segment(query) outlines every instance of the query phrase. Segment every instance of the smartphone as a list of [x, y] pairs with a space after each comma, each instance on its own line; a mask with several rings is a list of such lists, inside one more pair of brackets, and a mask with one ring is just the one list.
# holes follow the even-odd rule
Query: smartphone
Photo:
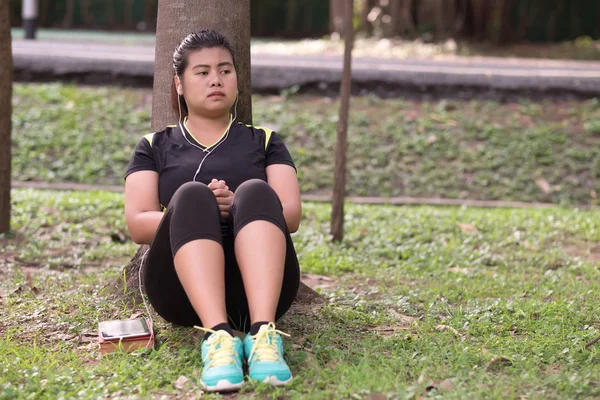
[[145, 319], [143, 318], [138, 318], [136, 319], [106, 321], [100, 322], [99, 329], [101, 337], [105, 340], [116, 340], [139, 337], [146, 337], [151, 336], [151, 331]]

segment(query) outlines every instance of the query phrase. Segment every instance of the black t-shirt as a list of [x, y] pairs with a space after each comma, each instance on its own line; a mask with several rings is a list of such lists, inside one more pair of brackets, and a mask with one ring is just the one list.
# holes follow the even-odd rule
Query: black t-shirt
[[291, 155], [279, 136], [268, 128], [248, 126], [238, 122], [231, 124], [228, 134], [223, 136], [218, 142], [209, 147], [200, 144], [187, 130], [183, 124], [170, 126], [162, 131], [146, 135], [138, 143], [126, 171], [125, 178], [135, 172], [145, 170], [156, 171], [159, 175], [159, 199], [161, 206], [166, 208], [175, 192], [182, 184], [192, 181], [201, 161], [206, 157], [195, 180], [208, 185], [212, 179], [224, 180], [233, 193], [240, 184], [250, 179], [259, 179], [266, 181], [266, 167], [275, 164], [286, 164], [295, 168]]

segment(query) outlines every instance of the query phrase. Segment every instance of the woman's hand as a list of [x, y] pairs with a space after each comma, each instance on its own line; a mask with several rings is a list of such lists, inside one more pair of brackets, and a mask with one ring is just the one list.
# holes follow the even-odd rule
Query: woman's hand
[[217, 200], [221, 214], [222, 216], [227, 217], [233, 201], [234, 193], [230, 191], [224, 180], [213, 179], [208, 186], [213, 192]]

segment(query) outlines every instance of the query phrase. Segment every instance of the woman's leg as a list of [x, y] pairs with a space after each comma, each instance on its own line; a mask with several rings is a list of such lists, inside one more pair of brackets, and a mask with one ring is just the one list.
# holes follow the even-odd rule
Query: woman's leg
[[[232, 208], [232, 213], [234, 221], [235, 253], [243, 281], [251, 319], [252, 323], [261, 322], [274, 322], [278, 313], [278, 308], [282, 308], [280, 302], [284, 280], [284, 270], [288, 280], [287, 285], [291, 290], [286, 290], [286, 295], [291, 295], [291, 301], [287, 299], [284, 312], [290, 306], [297, 291], [299, 276], [299, 272], [293, 246], [287, 246], [292, 242], [285, 237], [288, 235], [281, 204], [276, 193], [266, 182], [259, 180], [250, 180], [240, 185], [236, 191]], [[291, 254], [287, 254], [288, 247], [290, 247]]]
[[206, 327], [213, 327], [226, 321], [225, 300], [224, 258], [220, 222], [220, 214], [216, 200], [211, 190], [204, 184], [195, 182], [182, 185], [174, 195], [151, 246], [144, 274], [144, 284], [150, 300], [156, 311], [168, 321], [183, 325], [201, 324]]

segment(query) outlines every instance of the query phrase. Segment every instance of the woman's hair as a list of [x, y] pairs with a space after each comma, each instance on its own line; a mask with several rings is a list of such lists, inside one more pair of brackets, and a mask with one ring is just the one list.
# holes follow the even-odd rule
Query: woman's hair
[[[222, 47], [230, 52], [233, 62], [234, 68], [237, 69], [235, 55], [233, 48], [229, 41], [221, 34], [213, 30], [202, 30], [190, 34], [183, 39], [176, 48], [173, 55], [173, 66], [175, 75], [180, 76], [180, 82], [182, 82], [183, 74], [188, 65], [189, 57], [190, 53], [203, 49], [208, 48]], [[173, 102], [175, 111], [179, 111], [177, 101], [179, 101], [182, 109], [187, 114], [188, 110], [187, 105], [183, 97], [177, 95], [177, 91], [173, 87], [174, 99], [176, 101]]]

